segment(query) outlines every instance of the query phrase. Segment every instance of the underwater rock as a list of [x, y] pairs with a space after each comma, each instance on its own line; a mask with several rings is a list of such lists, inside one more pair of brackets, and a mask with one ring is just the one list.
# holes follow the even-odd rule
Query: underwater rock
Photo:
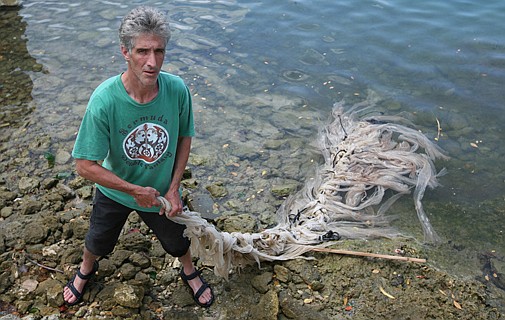
[[214, 198], [221, 198], [227, 195], [227, 191], [226, 188], [218, 183], [216, 183], [206, 187], [206, 188]]
[[0, 7], [13, 7], [20, 6], [22, 5], [22, 1], [20, 0], [0, 0]]

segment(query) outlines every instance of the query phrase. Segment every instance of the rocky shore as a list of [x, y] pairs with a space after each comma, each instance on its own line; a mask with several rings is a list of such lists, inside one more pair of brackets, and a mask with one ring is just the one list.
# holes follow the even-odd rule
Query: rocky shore
[[[306, 259], [246, 266], [231, 272], [229, 282], [214, 276], [211, 266], [199, 265], [207, 281], [213, 286], [217, 302], [207, 311], [195, 305], [188, 290], [178, 276], [179, 266], [177, 261], [165, 254], [158, 242], [136, 215], [132, 213], [114, 253], [100, 260], [100, 268], [96, 276], [90, 281], [82, 304], [69, 308], [63, 305], [62, 288], [73, 275], [79, 262], [91, 207], [93, 185], [72, 173], [43, 179], [11, 170], [14, 166], [6, 148], [1, 148], [2, 170], [0, 193], [0, 319], [254, 319], [503, 319], [503, 304], [491, 297], [485, 284], [474, 279], [460, 279], [435, 269], [428, 263], [422, 264], [345, 256], [328, 253], [312, 253]], [[341, 241], [337, 243], [340, 249], [388, 253], [400, 250], [405, 256], [426, 257], [426, 248], [415, 241], [404, 239], [381, 241]], [[243, 217], [230, 215], [215, 219], [217, 225], [225, 231], [242, 228], [244, 232], [252, 232], [253, 224], [244, 223]], [[190, 203], [195, 203], [190, 191], [185, 193]], [[56, 160], [67, 162], [65, 155], [58, 154]], [[196, 182], [188, 171], [188, 182]]]

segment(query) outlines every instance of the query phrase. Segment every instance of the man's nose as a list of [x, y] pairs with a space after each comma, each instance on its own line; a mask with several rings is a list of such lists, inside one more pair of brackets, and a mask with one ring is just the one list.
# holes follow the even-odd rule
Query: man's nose
[[156, 55], [154, 51], [155, 50], [150, 50], [152, 51], [149, 51], [146, 63], [149, 67], [153, 67], [156, 66]]

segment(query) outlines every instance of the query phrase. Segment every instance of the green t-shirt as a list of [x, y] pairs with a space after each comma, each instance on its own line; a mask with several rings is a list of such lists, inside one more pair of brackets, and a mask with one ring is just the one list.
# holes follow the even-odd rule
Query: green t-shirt
[[[165, 72], [161, 72], [158, 78], [159, 92], [155, 99], [145, 104], [138, 103], [128, 95], [121, 80], [121, 75], [110, 78], [98, 86], [91, 96], [78, 133], [72, 154], [74, 158], [96, 161], [104, 160], [102, 166], [111, 171], [121, 178], [131, 183], [146, 187], [153, 187], [163, 195], [167, 192], [170, 185], [174, 163], [178, 137], [195, 136], [194, 127], [191, 96], [189, 90], [181, 78]], [[157, 212], [159, 208], [146, 208], [138, 206], [133, 197], [123, 192], [97, 185], [100, 190], [108, 197], [124, 205], [136, 210]]]

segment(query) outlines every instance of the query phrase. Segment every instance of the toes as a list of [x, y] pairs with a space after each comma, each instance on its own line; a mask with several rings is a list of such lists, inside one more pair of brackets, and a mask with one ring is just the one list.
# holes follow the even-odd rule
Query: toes
[[210, 289], [208, 289], [204, 291], [204, 293], [200, 296], [199, 301], [204, 304], [209, 303], [212, 299], [212, 294]]

